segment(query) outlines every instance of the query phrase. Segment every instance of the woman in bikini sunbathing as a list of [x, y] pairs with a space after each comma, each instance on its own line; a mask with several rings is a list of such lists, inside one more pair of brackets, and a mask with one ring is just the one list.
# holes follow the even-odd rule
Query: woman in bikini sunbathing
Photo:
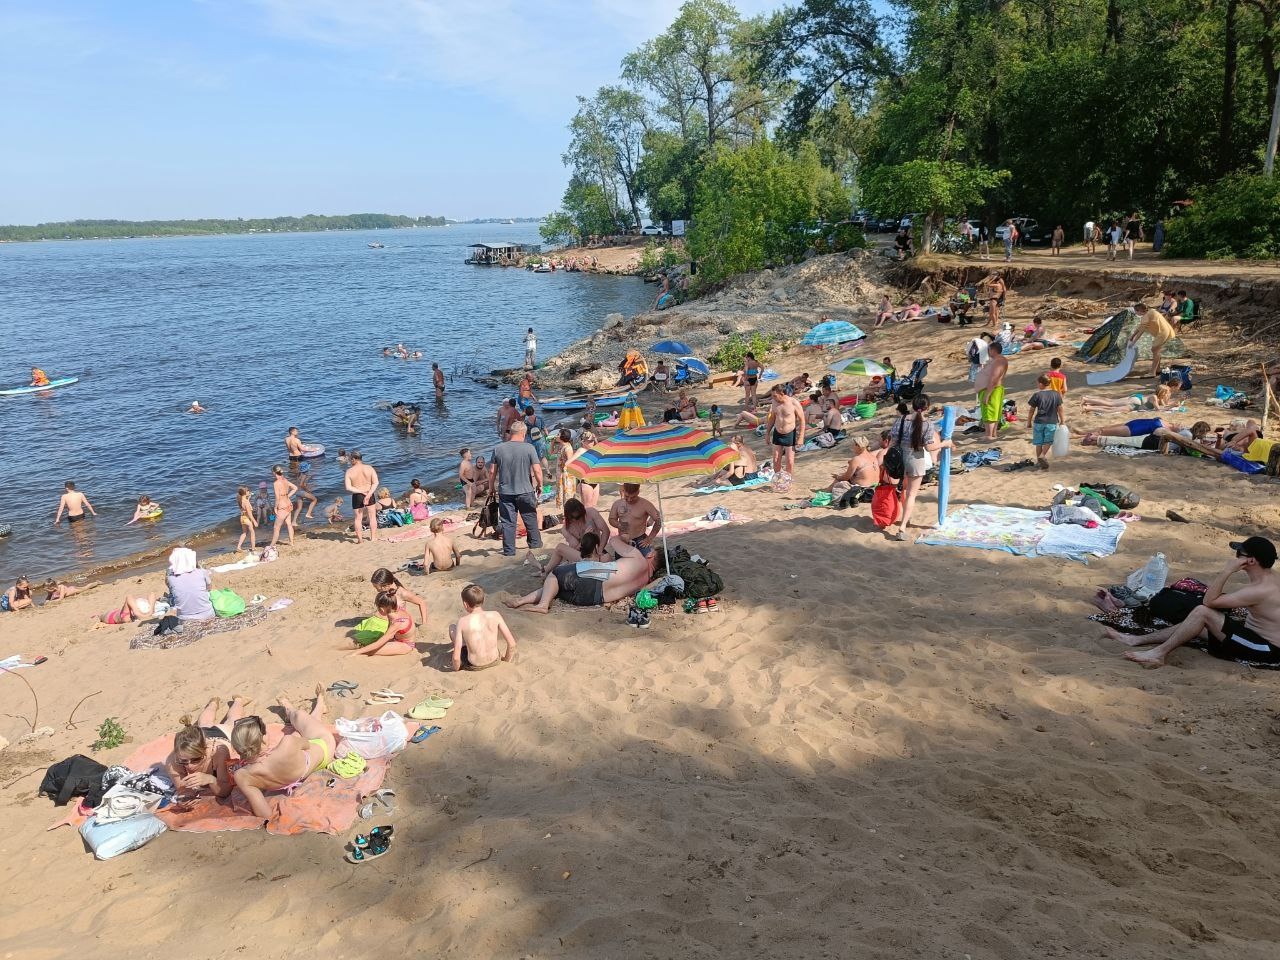
[[378, 614], [387, 619], [388, 627], [381, 637], [352, 651], [353, 655], [375, 656], [380, 655], [402, 655], [416, 652], [415, 639], [415, 625], [412, 616], [405, 610], [397, 607], [397, 597], [393, 594], [384, 592], [379, 594], [375, 602]]
[[248, 801], [253, 813], [267, 823], [275, 813], [264, 795], [268, 791], [291, 790], [313, 773], [328, 766], [336, 754], [336, 734], [323, 720], [326, 710], [322, 686], [317, 684], [315, 703], [309, 714], [297, 709], [283, 697], [277, 698], [293, 731], [286, 734], [270, 749], [265, 749], [266, 727], [261, 717], [254, 715], [241, 718], [234, 723], [230, 738], [232, 746], [244, 763], [234, 772], [234, 781]]
[[155, 605], [155, 595], [151, 593], [148, 597], [136, 596], [125, 596], [120, 607], [99, 615], [97, 619], [103, 623], [111, 625], [125, 624], [137, 620], [143, 620], [151, 616]]
[[181, 720], [182, 728], [175, 734], [173, 753], [167, 758], [166, 766], [182, 794], [188, 796], [207, 790], [220, 799], [230, 794], [234, 786], [229, 769], [231, 759], [230, 744], [231, 731], [251, 701], [237, 696], [233, 698], [221, 723], [216, 725], [214, 721], [220, 701], [215, 698], [209, 702], [194, 723], [185, 715]]

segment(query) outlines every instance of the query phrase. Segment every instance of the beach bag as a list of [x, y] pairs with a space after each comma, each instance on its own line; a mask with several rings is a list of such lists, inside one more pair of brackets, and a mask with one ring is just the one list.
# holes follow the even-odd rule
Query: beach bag
[[897, 487], [893, 484], [883, 483], [876, 487], [872, 495], [871, 504], [871, 516], [877, 527], [886, 528], [898, 520], [900, 501]]
[[1198, 593], [1175, 587], [1164, 587], [1152, 596], [1147, 603], [1147, 610], [1152, 616], [1173, 624], [1181, 624], [1195, 608], [1203, 603], [1204, 593]]
[[216, 615], [221, 618], [227, 618], [237, 616], [245, 612], [246, 606], [246, 601], [231, 589], [216, 589], [210, 591], [209, 596], [210, 601]]
[[1087, 482], [1080, 485], [1081, 493], [1087, 494], [1092, 493], [1105, 499], [1120, 509], [1131, 510], [1136, 508], [1141, 502], [1140, 496], [1129, 488], [1119, 484]]
[[49, 796], [57, 806], [66, 805], [73, 796], [84, 796], [88, 806], [96, 807], [101, 801], [104, 790], [101, 778], [108, 768], [99, 762], [83, 755], [74, 755], [49, 766], [38, 790], [39, 794]]
[[379, 717], [352, 719], [338, 718], [334, 724], [340, 739], [337, 749], [338, 755], [353, 752], [367, 760], [387, 757], [403, 749], [407, 743], [409, 736], [405, 722], [397, 712], [388, 710]]
[[354, 639], [357, 645], [362, 647], [371, 644], [381, 637], [388, 630], [389, 622], [386, 618], [375, 616], [366, 618], [356, 625], [354, 632]]
[[421, 521], [429, 519], [430, 515], [429, 507], [425, 504], [421, 503], [414, 503], [410, 509], [411, 518], [415, 521]]
[[142, 846], [167, 830], [166, 824], [152, 813], [146, 813], [100, 824], [94, 816], [81, 825], [80, 834], [98, 860], [108, 860]]
[[834, 435], [828, 431], [824, 431], [815, 435], [813, 439], [815, 444], [820, 448], [826, 449], [834, 447], [837, 441]]

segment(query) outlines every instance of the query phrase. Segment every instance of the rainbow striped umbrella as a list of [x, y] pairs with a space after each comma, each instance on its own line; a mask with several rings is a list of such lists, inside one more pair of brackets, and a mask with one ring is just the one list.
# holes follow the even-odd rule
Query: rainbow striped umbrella
[[[602, 440], [566, 465], [568, 474], [588, 482], [640, 483], [651, 482], [657, 484], [659, 514], [663, 513], [661, 489], [661, 481], [714, 473], [740, 456], [734, 449], [704, 430], [684, 424], [662, 423], [619, 432], [610, 438]], [[669, 562], [664, 520], [662, 533], [664, 554]]]

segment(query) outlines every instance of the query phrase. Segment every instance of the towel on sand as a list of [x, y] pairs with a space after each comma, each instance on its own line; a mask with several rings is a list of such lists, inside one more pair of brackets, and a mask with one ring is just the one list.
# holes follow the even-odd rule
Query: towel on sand
[[750, 522], [751, 518], [742, 514], [733, 513], [729, 520], [709, 520], [704, 516], [690, 518], [683, 520], [673, 521], [664, 525], [668, 537], [676, 537], [691, 532], [716, 529], [728, 525]]
[[1061, 556], [1087, 563], [1087, 555], [1108, 556], [1114, 552], [1127, 525], [1121, 520], [1108, 520], [1092, 530], [1073, 524], [1053, 525], [1049, 512], [980, 504], [972, 504], [954, 508], [940, 527], [925, 534], [918, 542], [930, 545], [954, 546], [999, 550], [1022, 556]]
[[144, 622], [143, 629], [130, 643], [130, 649], [170, 649], [190, 645], [208, 636], [237, 630], [255, 625], [266, 619], [269, 613], [268, 609], [262, 606], [253, 606], [237, 616], [225, 618], [217, 617], [207, 621], [185, 621], [182, 625], [182, 632], [159, 636], [154, 635], [156, 622]]
[[[358, 777], [349, 781], [338, 777], [334, 788], [324, 785], [333, 775], [320, 771], [310, 776], [288, 796], [280, 792], [265, 795], [275, 812], [266, 829], [271, 834], [292, 835], [307, 832], [335, 834], [347, 831], [356, 821], [361, 798], [380, 788], [391, 763], [386, 758], [367, 761], [366, 770]], [[254, 815], [240, 790], [234, 790], [224, 801], [205, 794], [192, 803], [187, 813], [163, 808], [155, 813], [171, 830], [195, 832], [254, 830], [262, 828], [261, 820]], [[134, 771], [142, 771], [165, 762], [172, 749], [172, 736], [165, 736], [143, 745], [125, 760], [123, 765]], [[267, 725], [267, 744], [274, 745], [288, 730], [279, 723]], [[76, 809], [53, 826], [77, 825], [87, 818]]]
[[751, 480], [738, 484], [711, 486], [705, 486], [696, 488], [694, 492], [700, 494], [705, 494], [743, 490], [766, 485], [770, 482], [769, 478], [759, 476]]

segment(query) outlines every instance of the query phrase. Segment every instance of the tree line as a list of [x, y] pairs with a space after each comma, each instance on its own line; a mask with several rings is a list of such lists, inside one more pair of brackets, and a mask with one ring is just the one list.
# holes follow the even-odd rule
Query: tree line
[[644, 221], [691, 220], [690, 253], [710, 264], [709, 279], [793, 255], [806, 223], [846, 218], [856, 204], [888, 216], [920, 211], [933, 222], [965, 212], [993, 223], [1015, 213], [1076, 228], [1086, 220], [1142, 212], [1151, 220], [1226, 178], [1254, 177], [1261, 167], [1279, 75], [1280, 0], [892, 0], [887, 12], [865, 0], [808, 0], [747, 20], [727, 0], [688, 0], [667, 29], [623, 58], [617, 82], [578, 99], [564, 159], [571, 176], [559, 209], [543, 223], [547, 240], [569, 240], [624, 230]]
[[62, 240], [249, 233], [254, 232], [307, 232], [337, 230], [380, 229], [419, 226], [444, 226], [448, 222], [445, 218], [428, 216], [416, 218], [399, 215], [377, 214], [354, 214], [334, 216], [312, 215], [297, 217], [128, 221], [124, 220], [79, 220], [28, 225], [0, 225], [0, 241]]

